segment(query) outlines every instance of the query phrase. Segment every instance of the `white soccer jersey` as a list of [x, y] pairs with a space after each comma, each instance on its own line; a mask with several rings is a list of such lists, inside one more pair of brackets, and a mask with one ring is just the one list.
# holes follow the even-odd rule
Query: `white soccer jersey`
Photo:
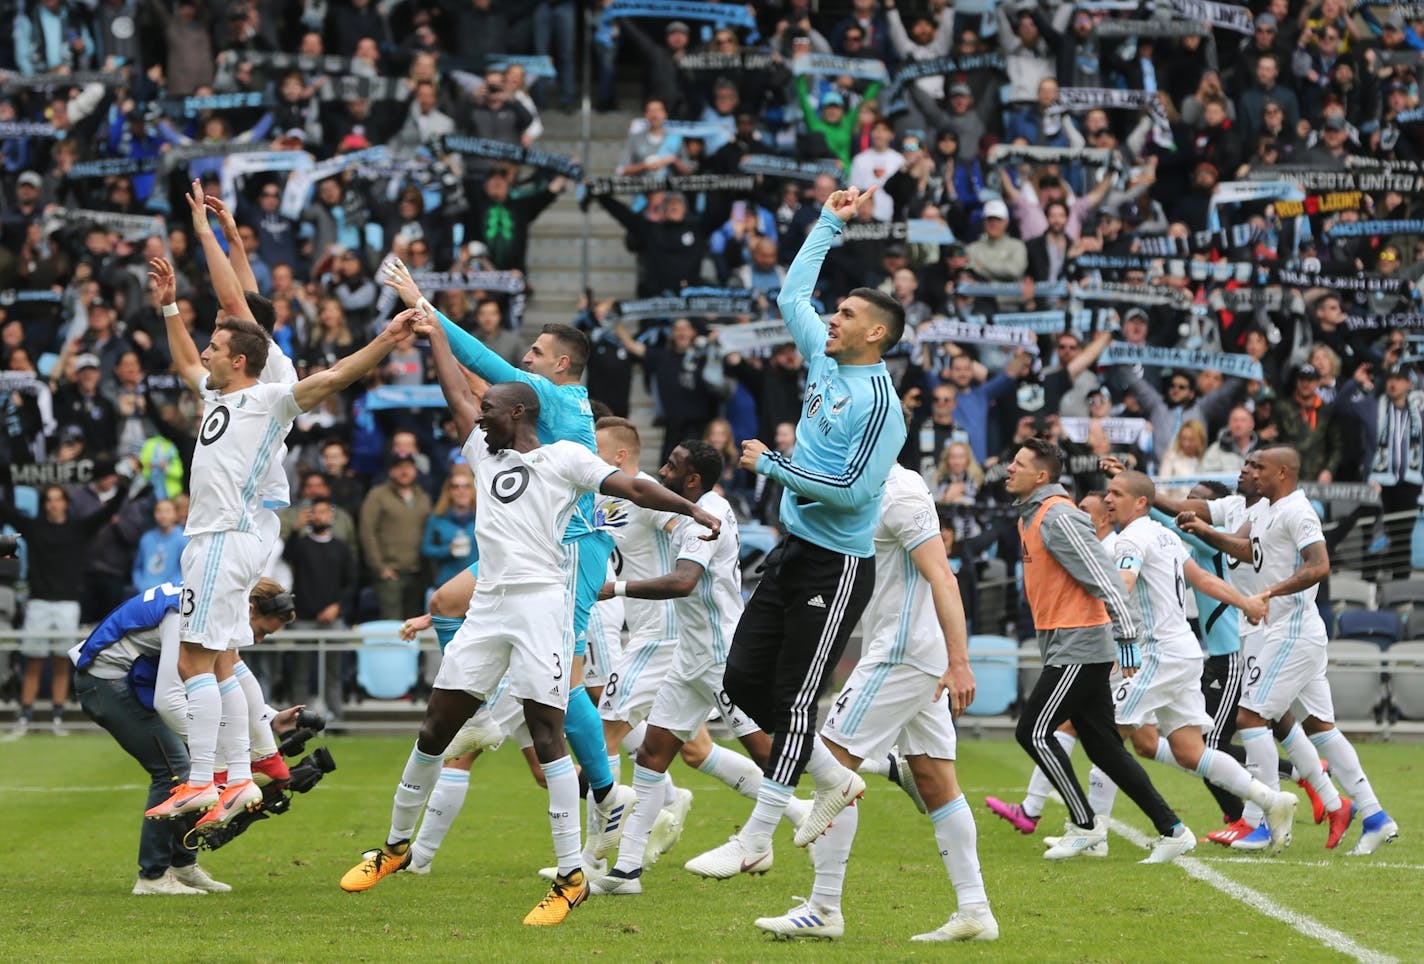
[[[1252, 528], [1251, 536], [1253, 555], [1253, 563], [1245, 563], [1227, 554], [1225, 558], [1227, 567], [1226, 578], [1237, 589], [1247, 595], [1256, 595], [1266, 587], [1261, 575], [1261, 558], [1259, 550], [1259, 527], [1263, 524], [1262, 519], [1270, 505], [1269, 501], [1263, 498], [1248, 506], [1244, 497], [1239, 494], [1209, 501], [1211, 523], [1222, 528], [1228, 533], [1233, 535], [1249, 522]], [[1252, 626], [1245, 618], [1239, 620], [1241, 634], [1245, 636], [1260, 629], [1259, 625]]]
[[709, 541], [698, 538], [709, 531], [688, 517], [682, 517], [674, 535], [678, 549], [676, 560], [688, 559], [698, 564], [703, 570], [691, 594], [675, 601], [679, 643], [678, 659], [684, 666], [709, 659], [714, 663], [725, 662], [735, 629], [743, 610], [738, 527], [734, 511], [726, 500], [714, 491], [703, 494], [697, 504], [711, 515], [721, 519], [720, 537]]
[[[647, 509], [624, 499], [604, 497], [597, 502], [596, 508], [601, 527], [612, 534], [617, 544], [610, 559], [615, 579], [629, 581], [655, 578], [673, 571], [675, 543], [667, 526], [680, 518], [678, 514]], [[630, 644], [673, 639], [677, 636], [674, 600], [635, 599], [629, 596], [624, 609]], [[637, 477], [659, 485], [658, 480], [644, 472], [639, 472]]]
[[461, 451], [474, 470], [481, 508], [476, 514], [476, 539], [480, 549], [479, 586], [492, 588], [560, 584], [565, 581], [563, 534], [578, 497], [585, 492], [597, 492], [604, 479], [619, 470], [598, 458], [594, 453], [576, 442], [559, 441], [522, 453], [509, 448], [493, 454], [487, 446], [485, 433], [476, 427]]
[[1137, 572], [1133, 593], [1143, 618], [1144, 629], [1142, 639], [1144, 653], [1172, 659], [1193, 659], [1202, 657], [1201, 647], [1187, 623], [1185, 612], [1187, 589], [1183, 568], [1190, 556], [1185, 546], [1178, 537], [1150, 517], [1142, 515], [1117, 534], [1114, 556], [1118, 570]]
[[[1298, 489], [1269, 506], [1252, 531], [1253, 555], [1259, 553], [1261, 560], [1260, 576], [1263, 589], [1287, 580], [1300, 565], [1303, 549], [1324, 541], [1320, 520], [1304, 493]], [[1286, 597], [1271, 597], [1266, 628], [1267, 638], [1301, 639], [1320, 646], [1326, 645], [1328, 636], [1316, 603], [1318, 585]]]
[[[272, 461], [267, 480], [261, 492], [262, 507], [272, 509], [279, 509], [290, 505], [290, 487], [285, 465], [287, 451], [284, 443], [277, 456]], [[269, 338], [267, 360], [258, 382], [268, 384], [293, 385], [299, 380], [294, 366], [275, 341]]]
[[868, 662], [910, 666], [938, 677], [947, 670], [948, 660], [945, 640], [934, 608], [931, 590], [911, 559], [910, 552], [932, 538], [939, 539], [938, 514], [932, 497], [921, 475], [895, 465], [885, 483], [878, 523], [874, 532], [875, 560], [875, 580], [872, 597], [862, 618], [862, 631], [867, 644], [863, 658]]
[[293, 420], [300, 414], [291, 385], [258, 383], [240, 391], [220, 393], [204, 387], [200, 393], [205, 408], [195, 450], [191, 474], [191, 509], [184, 533], [189, 536], [220, 531], [253, 531], [255, 513], [261, 506], [261, 495], [273, 463]]

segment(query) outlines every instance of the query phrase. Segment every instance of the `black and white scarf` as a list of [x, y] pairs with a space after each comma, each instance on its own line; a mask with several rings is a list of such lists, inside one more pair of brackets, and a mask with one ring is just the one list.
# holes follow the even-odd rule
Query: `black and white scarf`
[[1394, 405], [1386, 395], [1379, 400], [1377, 443], [1369, 480], [1382, 486], [1390, 486], [1402, 483], [1417, 485], [1424, 484], [1424, 417], [1421, 413], [1424, 397], [1411, 392], [1402, 409]]

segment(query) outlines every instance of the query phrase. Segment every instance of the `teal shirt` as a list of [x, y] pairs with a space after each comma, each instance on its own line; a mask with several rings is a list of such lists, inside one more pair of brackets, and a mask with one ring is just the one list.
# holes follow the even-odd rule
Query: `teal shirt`
[[[1239, 621], [1241, 611], [1194, 588], [1193, 592], [1197, 601], [1198, 618], [1205, 647], [1208, 656], [1228, 655], [1240, 651]], [[1227, 580], [1224, 554], [1199, 539], [1178, 529], [1174, 518], [1155, 508], [1151, 510], [1151, 517], [1178, 535], [1187, 546], [1194, 561], [1204, 569], [1222, 579]]]

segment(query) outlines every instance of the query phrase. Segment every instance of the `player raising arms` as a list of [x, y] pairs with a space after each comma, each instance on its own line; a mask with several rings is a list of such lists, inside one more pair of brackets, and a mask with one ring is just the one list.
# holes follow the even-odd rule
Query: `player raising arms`
[[[622, 474], [579, 443], [564, 441], [542, 446], [538, 437], [539, 397], [527, 383], [493, 384], [480, 401], [480, 421], [462, 450], [476, 474], [482, 508], [476, 519], [476, 538], [481, 548], [480, 574], [466, 620], [445, 651], [419, 735], [397, 788], [387, 842], [341, 878], [342, 889], [362, 892], [410, 860], [410, 835], [440, 771], [444, 753], [459, 729], [490, 696], [508, 671], [508, 695], [523, 702], [524, 718], [542, 766], [550, 798], [549, 815], [559, 873], [549, 894], [525, 918], [526, 925], [557, 925], [588, 895], [588, 885], [581, 868], [577, 777], [562, 738], [570, 680], [571, 637], [564, 577], [563, 532], [581, 494], [595, 492], [621, 496], [644, 506], [689, 515], [710, 530], [703, 538], [715, 540], [721, 521], [660, 486]], [[434, 322], [424, 321], [419, 331], [427, 335]]]
[[[260, 801], [261, 793], [252, 782], [247, 729], [248, 710], [240, 683], [232, 674], [238, 648], [253, 642], [247, 622], [247, 593], [260, 577], [270, 548], [263, 543], [258, 517], [263, 487], [292, 420], [373, 371], [408, 330], [415, 311], [400, 313], [377, 338], [333, 367], [291, 385], [258, 383], [268, 353], [268, 336], [253, 320], [229, 316], [220, 321], [207, 348], [199, 355], [177, 312], [175, 271], [164, 258], [150, 260], [150, 278], [158, 293], [176, 370], [203, 400], [205, 412], [193, 458], [190, 513], [185, 532], [190, 540], [182, 556], [184, 592], [178, 669], [188, 698], [190, 775], [165, 801], [147, 810], [147, 817], [171, 817], [190, 811], [214, 809], [199, 822], [224, 822]], [[219, 729], [224, 717], [233, 722], [227, 785], [221, 791], [212, 781]], [[218, 274], [231, 269], [223, 260], [209, 266]]]

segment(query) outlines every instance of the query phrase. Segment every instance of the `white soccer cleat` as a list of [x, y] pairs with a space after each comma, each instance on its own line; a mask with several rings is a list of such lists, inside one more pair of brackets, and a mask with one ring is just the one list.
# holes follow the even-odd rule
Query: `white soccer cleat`
[[206, 895], [207, 891], [186, 885], [177, 880], [173, 875], [171, 867], [164, 874], [157, 878], [150, 879], [139, 876], [131, 892], [134, 895], [163, 895], [167, 896], [188, 895]]
[[764, 851], [752, 851], [738, 835], [732, 835], [726, 843], [689, 860], [683, 865], [686, 870], [699, 876], [714, 879], [728, 879], [742, 873], [757, 875], [764, 874], [773, 866], [773, 851], [769, 843]]
[[[1382, 811], [1364, 821], [1364, 826], [1359, 841], [1346, 855], [1353, 856], [1370, 855], [1387, 843], [1393, 842], [1399, 835], [1399, 825]], [[1376, 821], [1375, 817], [1381, 817], [1384, 819]]]
[[487, 751], [497, 748], [507, 736], [496, 722], [486, 707], [482, 706], [457, 732], [445, 751], [445, 758], [454, 758], [475, 750]]
[[1095, 816], [1093, 828], [1080, 828], [1070, 820], [1065, 825], [1065, 833], [1057, 839], [1056, 843], [1048, 847], [1044, 854], [1045, 859], [1054, 860], [1066, 859], [1085, 854], [1089, 848], [1105, 845], [1107, 840], [1107, 829], [1101, 816]]
[[643, 893], [641, 881], [641, 872], [635, 876], [624, 876], [616, 870], [606, 875], [593, 879], [590, 886], [593, 894], [609, 896], [638, 895]]
[[1170, 863], [1180, 856], [1195, 849], [1197, 843], [1195, 835], [1184, 825], [1180, 825], [1174, 835], [1160, 836], [1154, 844], [1151, 853], [1138, 863], [1145, 864], [1155, 864]]
[[946, 923], [934, 931], [914, 936], [910, 940], [917, 942], [982, 941], [993, 941], [999, 939], [999, 927], [988, 905], [980, 905], [953, 913]]
[[185, 886], [206, 892], [214, 892], [223, 893], [232, 891], [232, 887], [225, 883], [215, 880], [202, 868], [195, 863], [186, 867], [171, 867], [169, 873], [179, 882]]
[[603, 858], [617, 849], [627, 823], [631, 817], [637, 801], [637, 794], [631, 787], [615, 784], [601, 802], [591, 804], [595, 811], [592, 822], [595, 828], [588, 842], [588, 847], [596, 857]]
[[835, 785], [824, 788], [818, 787], [813, 797], [811, 810], [796, 831], [793, 840], [797, 847], [806, 847], [829, 827], [835, 816], [862, 796], [866, 788], [865, 780], [857, 773], [848, 770], [846, 777]]
[[692, 791], [682, 788], [676, 788], [673, 803], [666, 806], [660, 811], [650, 832], [642, 863], [643, 869], [653, 866], [661, 856], [670, 850], [680, 840], [693, 800]]
[[[1090, 846], [1084, 850], [1081, 856], [1092, 858], [1102, 858], [1108, 856], [1109, 850], [1109, 845], [1106, 839], [1100, 843]], [[1044, 845], [1046, 849], [1056, 846], [1062, 838], [1057, 836], [1049, 836], [1044, 838]]]
[[890, 750], [895, 762], [896, 779], [892, 781], [903, 790], [921, 814], [928, 814], [928, 808], [921, 794], [905, 755], [897, 745]]
[[[601, 859], [592, 864], [584, 862], [581, 865], [586, 879], [590, 881], [595, 880], [609, 873], [609, 865], [607, 860]], [[537, 872], [542, 879], [553, 883], [559, 875], [559, 869], [555, 867], [544, 867]]]
[[1294, 794], [1281, 790], [1263, 814], [1270, 833], [1272, 852], [1278, 852], [1290, 844], [1294, 815], [1298, 802]]
[[822, 907], [811, 900], [797, 896], [792, 898], [800, 902], [785, 914], [777, 917], [763, 917], [755, 920], [755, 926], [780, 938], [806, 937], [833, 940], [843, 936], [845, 927], [844, 917], [839, 910]]

